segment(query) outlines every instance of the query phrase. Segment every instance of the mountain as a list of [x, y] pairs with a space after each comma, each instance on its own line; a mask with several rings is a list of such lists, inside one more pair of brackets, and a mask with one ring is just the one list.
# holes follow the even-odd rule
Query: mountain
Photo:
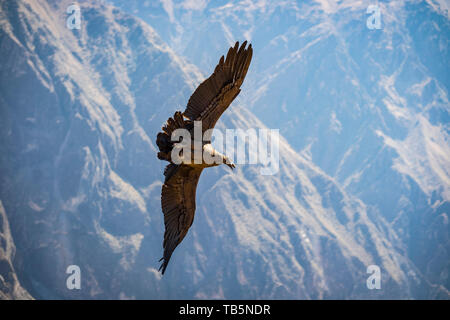
[[[213, 68], [229, 45], [215, 36], [208, 62], [203, 64], [179, 52], [169, 33], [157, 32], [153, 25], [164, 25], [163, 19], [147, 22], [106, 3], [80, 2], [81, 29], [70, 29], [66, 27], [68, 1], [45, 0], [1, 1], [0, 20], [0, 50], [2, 57], [0, 78], [0, 209], [3, 225], [0, 261], [6, 261], [7, 268], [0, 268], [1, 298], [74, 299], [196, 299], [200, 298], [253, 299], [449, 298], [446, 276], [448, 241], [447, 201], [436, 193], [437, 206], [430, 205], [426, 194], [413, 177], [407, 180], [418, 199], [405, 198], [405, 214], [412, 217], [401, 220], [408, 236], [418, 234], [410, 240], [380, 207], [367, 199], [369, 190], [357, 189], [355, 182], [346, 183], [343, 175], [334, 174], [315, 155], [313, 144], [308, 150], [302, 147], [304, 128], [300, 125], [280, 131], [278, 172], [272, 175], [260, 175], [261, 165], [239, 165], [235, 171], [220, 167], [209, 169], [202, 174], [197, 191], [197, 212], [191, 230], [175, 252], [163, 278], [158, 271], [164, 228], [160, 197], [164, 164], [156, 158], [155, 137], [162, 124], [176, 110], [183, 110], [192, 91]], [[217, 126], [220, 131], [226, 128], [283, 128], [288, 116], [272, 110], [272, 122], [269, 116], [271, 98], [265, 96], [257, 79], [268, 70], [260, 66], [266, 49], [254, 38], [255, 58], [239, 98], [224, 114]], [[404, 141], [385, 128], [375, 133], [385, 153], [393, 159]], [[81, 289], [69, 290], [66, 285], [67, 267], [78, 265], [81, 271]], [[369, 265], [378, 265], [381, 270], [381, 290], [369, 290], [366, 285]], [[380, 171], [375, 167], [364, 171], [364, 180], [381, 171], [387, 177], [390, 172], [397, 172], [393, 185], [408, 175], [395, 167], [385, 167]], [[432, 149], [437, 173], [446, 162], [441, 150]], [[279, 68], [279, 83], [266, 88], [280, 95], [283, 68]], [[294, 120], [297, 112], [314, 112], [304, 109], [286, 103]], [[384, 88], [393, 92], [386, 100], [398, 97], [386, 78]], [[443, 137], [440, 131], [428, 131], [430, 140]], [[420, 265], [424, 252], [432, 257], [427, 265]], [[325, 136], [317, 135], [326, 150], [332, 142], [325, 143]], [[386, 185], [381, 184], [368, 184], [370, 191]], [[427, 234], [417, 227], [427, 222]], [[417, 242], [416, 252], [411, 252], [411, 241]], [[336, 113], [343, 129], [348, 124]], [[405, 150], [405, 159], [416, 154]], [[294, 137], [301, 137], [297, 143], [291, 142]], [[434, 142], [445, 149], [445, 143]], [[417, 215], [423, 209], [429, 214]], [[360, 148], [366, 140], [353, 147]], [[15, 244], [15, 256], [10, 251]]]
[[0, 299], [4, 300], [17, 299], [23, 300], [32, 299], [31, 295], [22, 287], [18, 279], [13, 263], [14, 260], [16, 247], [12, 238], [7, 217], [1, 201], [0, 202], [0, 237], [1, 241], [0, 254]]
[[277, 128], [294, 150], [310, 160], [343, 187], [348, 193], [357, 197], [390, 224], [407, 249], [407, 255], [432, 284], [444, 285], [449, 290], [449, 230], [448, 217], [450, 181], [449, 106], [448, 95], [450, 80], [447, 70], [450, 61], [448, 35], [450, 31], [448, 4], [443, 1], [410, 1], [378, 2], [381, 19], [381, 30], [367, 28], [369, 1], [238, 1], [201, 1], [195, 6], [189, 1], [139, 2], [125, 6], [123, 0], [112, 0], [115, 4], [153, 25], [175, 51], [191, 60], [204, 71], [214, 62], [207, 58], [220, 55], [220, 43], [232, 43], [236, 37], [252, 40], [256, 53], [247, 81], [247, 95], [241, 95], [238, 101], [249, 109], [270, 128]]

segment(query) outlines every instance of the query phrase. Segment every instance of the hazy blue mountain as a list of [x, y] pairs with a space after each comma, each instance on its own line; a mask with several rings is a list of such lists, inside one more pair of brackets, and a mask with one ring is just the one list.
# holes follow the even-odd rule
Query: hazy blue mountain
[[214, 62], [209, 59], [221, 54], [220, 47], [223, 42], [230, 44], [236, 39], [248, 39], [252, 41], [256, 53], [247, 81], [247, 93], [237, 98], [270, 128], [278, 128], [291, 146], [336, 180], [347, 192], [358, 197], [391, 225], [407, 248], [408, 255], [433, 284], [442, 284], [449, 290], [450, 251], [448, 213], [450, 195], [449, 92], [450, 82], [448, 69], [450, 61], [449, 42], [450, 27], [448, 2], [442, 1], [400, 1], [378, 2], [381, 14], [381, 29], [368, 30], [366, 22], [370, 15], [366, 13], [371, 1], [233, 1], [199, 1], [196, 6], [192, 1], [141, 2], [125, 6], [121, 0], [112, 0], [115, 4], [145, 20], [161, 33], [172, 48], [205, 71]]
[[[271, 176], [260, 175], [260, 166], [242, 164], [234, 172], [221, 167], [203, 172], [197, 191], [197, 211], [193, 227], [174, 254], [163, 278], [157, 271], [162, 254], [163, 218], [159, 203], [164, 164], [156, 158], [155, 137], [164, 121], [176, 110], [183, 110], [191, 92], [211, 70], [229, 45], [229, 35], [217, 26], [186, 43], [176, 39], [177, 19], [166, 19], [168, 2], [162, 7], [149, 6], [154, 17], [144, 22], [112, 6], [81, 1], [81, 30], [66, 28], [67, 8], [72, 1], [1, 1], [0, 14], [0, 192], [3, 248], [17, 247], [14, 258], [9, 248], [0, 250], [0, 261], [7, 261], [8, 270], [0, 266], [1, 298], [34, 298], [162, 299], [167, 298], [275, 298], [298, 299], [337, 298], [448, 298], [448, 172], [446, 111], [448, 107], [445, 80], [429, 74], [431, 80], [410, 90], [432, 93], [420, 104], [427, 110], [443, 110], [434, 117], [419, 108], [419, 98], [415, 98], [417, 110], [408, 106], [391, 73], [379, 73], [375, 99], [366, 78], [365, 88], [347, 95], [338, 85], [348, 86], [346, 76], [354, 76], [351, 67], [344, 76], [334, 69], [334, 62], [352, 62], [350, 54], [333, 54], [325, 44], [323, 50], [330, 55], [326, 60], [335, 76], [319, 74], [320, 66], [302, 60], [303, 51], [319, 62], [318, 52], [288, 48], [275, 59], [276, 47], [253, 38], [255, 57], [240, 97], [218, 122], [218, 128], [281, 128], [279, 173]], [[279, 28], [267, 28], [265, 36], [275, 38], [279, 32], [288, 32], [292, 10], [275, 7], [267, 16], [282, 22]], [[367, 290], [367, 266], [377, 264], [382, 270], [382, 290]], [[66, 267], [77, 264], [81, 270], [81, 290], [68, 290]], [[322, 18], [322, 12], [311, 5], [310, 16], [297, 26], [308, 30]], [[333, 37], [321, 36], [319, 42], [342, 47]], [[307, 73], [317, 81], [307, 89], [303, 88]], [[426, 158], [417, 148], [425, 147], [419, 141], [428, 142]], [[10, 295], [13, 286], [23, 286], [17, 295]], [[383, 212], [392, 202], [400, 207]], [[176, 10], [193, 11], [177, 4]], [[295, 68], [306, 67], [294, 77]], [[333, 161], [343, 162], [339, 171]], [[301, 33], [291, 28], [293, 38]], [[358, 103], [361, 113], [352, 113]], [[437, 25], [445, 28], [448, 19]], [[194, 55], [203, 49], [203, 58]], [[305, 125], [318, 126], [315, 131]], [[291, 58], [291, 65], [282, 59]], [[231, 33], [240, 40], [245, 37]]]
[[31, 295], [22, 287], [16, 273], [13, 260], [14, 261], [16, 249], [11, 233], [7, 216], [1, 201], [0, 202], [0, 278], [0, 299], [4, 300], [7, 299], [32, 299]]

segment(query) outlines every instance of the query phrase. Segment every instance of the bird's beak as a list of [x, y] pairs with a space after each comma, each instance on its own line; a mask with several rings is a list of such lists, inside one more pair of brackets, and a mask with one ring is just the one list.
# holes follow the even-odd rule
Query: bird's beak
[[227, 166], [231, 168], [232, 171], [235, 167], [235, 164], [233, 163], [226, 163]]

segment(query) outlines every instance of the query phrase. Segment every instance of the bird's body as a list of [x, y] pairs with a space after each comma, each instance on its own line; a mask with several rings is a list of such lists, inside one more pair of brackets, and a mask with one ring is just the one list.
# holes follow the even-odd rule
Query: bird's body
[[[223, 164], [233, 169], [234, 165], [228, 157], [215, 150], [210, 142], [210, 135], [215, 124], [223, 113], [239, 93], [252, 58], [252, 48], [250, 44], [246, 49], [246, 40], [240, 48], [238, 42], [228, 50], [226, 59], [222, 56], [212, 75], [199, 85], [190, 98], [184, 113], [177, 111], [162, 128], [162, 132], [158, 133], [156, 142], [159, 148], [158, 158], [169, 162], [164, 171], [165, 180], [162, 187], [161, 200], [165, 226], [163, 262], [160, 269], [164, 273], [171, 256], [175, 248], [184, 238], [193, 222], [195, 211], [195, 198], [198, 181], [203, 169]], [[180, 130], [188, 134], [180, 138], [172, 140]], [[197, 133], [196, 121], [201, 123], [201, 132]]]
[[[180, 158], [182, 165], [186, 165], [195, 168], [205, 168], [210, 167], [217, 166], [226, 162], [227, 157], [216, 150], [212, 147], [211, 143], [206, 143], [202, 142], [198, 143], [193, 139], [191, 142], [192, 147], [191, 148], [191, 154], [188, 156], [181, 155]], [[215, 162], [208, 162], [204, 159], [211, 158], [215, 157], [221, 160], [221, 163]], [[195, 163], [195, 154], [202, 155], [201, 159], [201, 163]]]

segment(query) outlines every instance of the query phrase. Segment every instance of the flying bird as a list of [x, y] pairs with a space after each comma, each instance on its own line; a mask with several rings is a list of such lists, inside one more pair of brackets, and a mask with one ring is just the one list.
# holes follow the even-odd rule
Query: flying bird
[[[209, 128], [211, 132], [219, 118], [239, 93], [251, 61], [253, 52], [251, 44], [247, 47], [247, 40], [239, 48], [239, 41], [228, 50], [226, 57], [222, 56], [212, 75], [200, 84], [191, 96], [183, 113], [176, 111], [173, 117], [169, 118], [157, 136], [156, 143], [159, 149], [158, 158], [169, 162], [164, 171], [165, 178], [161, 194], [161, 203], [164, 216], [165, 230], [163, 245], [164, 251], [161, 265], [159, 270], [164, 274], [172, 254], [176, 247], [185, 237], [194, 220], [196, 189], [201, 174], [204, 168], [225, 164], [233, 170], [235, 166], [228, 157], [220, 153], [213, 148], [210, 141], [194, 142], [194, 121], [201, 121], [202, 136]], [[181, 157], [182, 161], [175, 161], [172, 157], [172, 151], [181, 141], [172, 141], [172, 133], [178, 129], [186, 129], [190, 134], [192, 145], [200, 146], [202, 154], [207, 154], [219, 160], [213, 163], [205, 162], [203, 155], [201, 161], [194, 161], [194, 151], [188, 159], [187, 152], [185, 158]]]

